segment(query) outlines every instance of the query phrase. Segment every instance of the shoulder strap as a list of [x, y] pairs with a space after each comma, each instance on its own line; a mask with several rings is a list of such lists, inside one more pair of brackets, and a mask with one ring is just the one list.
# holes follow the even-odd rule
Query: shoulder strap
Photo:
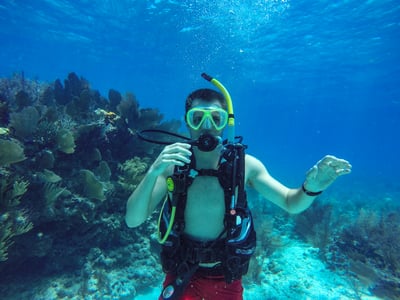
[[245, 152], [246, 146], [240, 143], [230, 144], [226, 145], [225, 150], [221, 155], [219, 173], [220, 171], [219, 177], [220, 183], [223, 187], [225, 192], [225, 196], [227, 209], [234, 210], [236, 206], [241, 207], [247, 207], [247, 202], [245, 188]]

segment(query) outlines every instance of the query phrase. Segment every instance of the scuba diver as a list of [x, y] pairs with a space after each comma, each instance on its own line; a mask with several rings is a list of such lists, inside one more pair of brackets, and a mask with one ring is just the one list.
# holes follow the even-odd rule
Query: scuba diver
[[[161, 294], [159, 299], [223, 299], [235, 300], [243, 299], [243, 288], [241, 280], [248, 270], [249, 261], [255, 250], [256, 238], [251, 212], [247, 206], [246, 187], [251, 187], [263, 197], [290, 213], [300, 213], [309, 207], [318, 196], [340, 176], [351, 172], [351, 165], [345, 160], [328, 155], [316, 163], [307, 173], [303, 184], [298, 188], [288, 188], [271, 176], [262, 162], [245, 152], [246, 146], [242, 144], [242, 139], [234, 136], [234, 118], [232, 102], [229, 93], [219, 81], [206, 74], [201, 75], [220, 90], [200, 89], [193, 92], [187, 97], [185, 107], [185, 121], [191, 137], [187, 142], [177, 142], [167, 145], [150, 167], [142, 181], [133, 192], [127, 201], [126, 224], [132, 228], [141, 225], [162, 202], [162, 206], [159, 218], [159, 241], [162, 245], [161, 263], [166, 276]], [[222, 137], [225, 129], [228, 137], [224, 142]]]

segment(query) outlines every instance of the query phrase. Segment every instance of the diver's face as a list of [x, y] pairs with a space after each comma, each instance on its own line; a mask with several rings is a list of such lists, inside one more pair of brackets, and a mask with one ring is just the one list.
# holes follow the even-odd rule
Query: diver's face
[[[206, 116], [200, 112], [196, 113], [191, 116], [191, 127], [188, 121], [189, 116], [187, 113], [186, 119], [186, 123], [192, 139], [197, 139], [203, 134], [210, 134], [214, 136], [222, 136], [223, 130], [225, 126], [222, 128], [218, 127], [217, 129], [215, 125], [218, 125], [221, 120], [221, 116], [227, 119], [227, 113], [222, 113], [220, 117], [217, 111], [222, 110], [221, 104], [218, 100], [214, 100], [211, 102], [198, 99], [195, 99], [192, 103], [191, 109], [196, 108], [206, 111]], [[215, 112], [212, 111], [215, 109]]]

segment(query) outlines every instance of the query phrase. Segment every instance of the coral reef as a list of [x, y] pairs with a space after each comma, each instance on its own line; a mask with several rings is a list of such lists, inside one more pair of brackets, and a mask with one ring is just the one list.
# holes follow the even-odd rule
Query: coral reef
[[18, 207], [22, 198], [27, 191], [28, 186], [28, 182], [20, 180], [16, 176], [13, 181], [11, 175], [6, 172], [2, 172], [0, 179], [0, 254], [0, 262], [8, 260], [8, 253], [9, 249], [14, 243], [14, 238], [30, 231], [33, 227], [32, 221], [30, 222], [27, 210]]
[[118, 168], [122, 173], [119, 177], [118, 183], [125, 189], [129, 191], [133, 191], [143, 178], [146, 171], [148, 167], [149, 162], [150, 162], [148, 158], [140, 159], [139, 157], [135, 157], [132, 159], [130, 159], [119, 165]]
[[10, 118], [10, 126], [13, 130], [16, 136], [23, 139], [28, 138], [33, 134], [37, 127], [40, 116], [38, 111], [34, 106], [25, 107], [21, 112], [11, 113]]
[[[163, 117], [156, 108], [141, 108], [134, 94], [110, 90], [107, 100], [91, 88], [88, 81], [72, 72], [64, 81], [57, 79], [53, 84], [27, 79], [22, 74], [0, 79], [0, 274], [0, 293], [5, 300], [11, 294], [18, 299], [32, 299], [36, 296], [43, 299], [131, 299], [154, 283], [161, 281], [162, 273], [157, 257], [158, 246], [154, 237], [155, 217], [133, 232], [124, 225], [125, 200], [135, 188], [162, 147], [140, 141], [135, 133], [140, 129], [155, 128], [177, 132], [181, 122], [174, 120], [162, 122]], [[243, 282], [250, 284], [267, 282], [274, 275], [283, 280], [286, 276], [284, 271], [274, 259], [288, 242], [288, 235], [293, 232], [313, 246], [309, 251], [323, 260], [330, 269], [347, 275], [356, 295], [361, 284], [369, 286], [370, 292], [380, 298], [400, 299], [400, 210], [398, 206], [359, 206], [341, 201], [318, 199], [311, 208], [294, 218], [275, 210], [262, 199], [253, 197], [251, 203], [258, 236], [257, 252], [250, 265], [249, 273]], [[25, 290], [23, 276], [30, 276], [39, 282], [56, 273], [62, 279], [42, 289]], [[293, 281], [285, 284], [297, 292], [299, 286]]]
[[[400, 218], [399, 207], [354, 207], [351, 211], [345, 212], [341, 210], [343, 206], [335, 206], [318, 202], [302, 214], [295, 217], [296, 232], [308, 242], [319, 249], [319, 255], [330, 268], [345, 273], [351, 280], [355, 290], [359, 289], [363, 284], [369, 286], [370, 292], [378, 297], [394, 299], [400, 298]], [[348, 208], [353, 206], [348, 204]]]
[[[125, 295], [130, 297], [161, 275], [160, 270], [149, 241], [150, 231], [139, 234], [128, 231], [124, 223], [125, 204], [128, 197], [147, 169], [149, 160], [154, 159], [161, 147], [140, 141], [135, 134], [136, 130], [149, 126], [176, 132], [181, 124], [177, 121], [162, 122], [162, 116], [157, 109], [140, 108], [138, 101], [131, 92], [122, 97], [118, 91], [110, 90], [109, 99], [102, 97], [99, 92], [91, 89], [88, 81], [72, 72], [64, 81], [59, 80], [49, 83], [26, 79], [22, 73], [8, 78], [0, 78], [0, 262], [0, 292], [5, 298], [10, 291], [8, 282], [18, 282], [22, 273], [39, 277], [58, 273], [63, 275], [81, 273], [82, 284], [75, 292], [80, 295], [100, 293], [113, 298]], [[130, 273], [130, 283], [117, 279], [118, 272]], [[61, 297], [68, 288], [54, 292]], [[93, 286], [100, 289], [94, 293]], [[110, 269], [116, 270], [112, 276]]]

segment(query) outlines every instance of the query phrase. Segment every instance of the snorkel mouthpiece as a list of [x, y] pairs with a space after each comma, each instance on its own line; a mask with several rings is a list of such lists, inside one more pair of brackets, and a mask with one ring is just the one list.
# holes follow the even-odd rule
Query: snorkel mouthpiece
[[207, 152], [213, 151], [222, 141], [222, 138], [218, 136], [214, 136], [210, 134], [202, 134], [197, 140], [191, 143], [192, 145], [197, 146], [200, 151]]

